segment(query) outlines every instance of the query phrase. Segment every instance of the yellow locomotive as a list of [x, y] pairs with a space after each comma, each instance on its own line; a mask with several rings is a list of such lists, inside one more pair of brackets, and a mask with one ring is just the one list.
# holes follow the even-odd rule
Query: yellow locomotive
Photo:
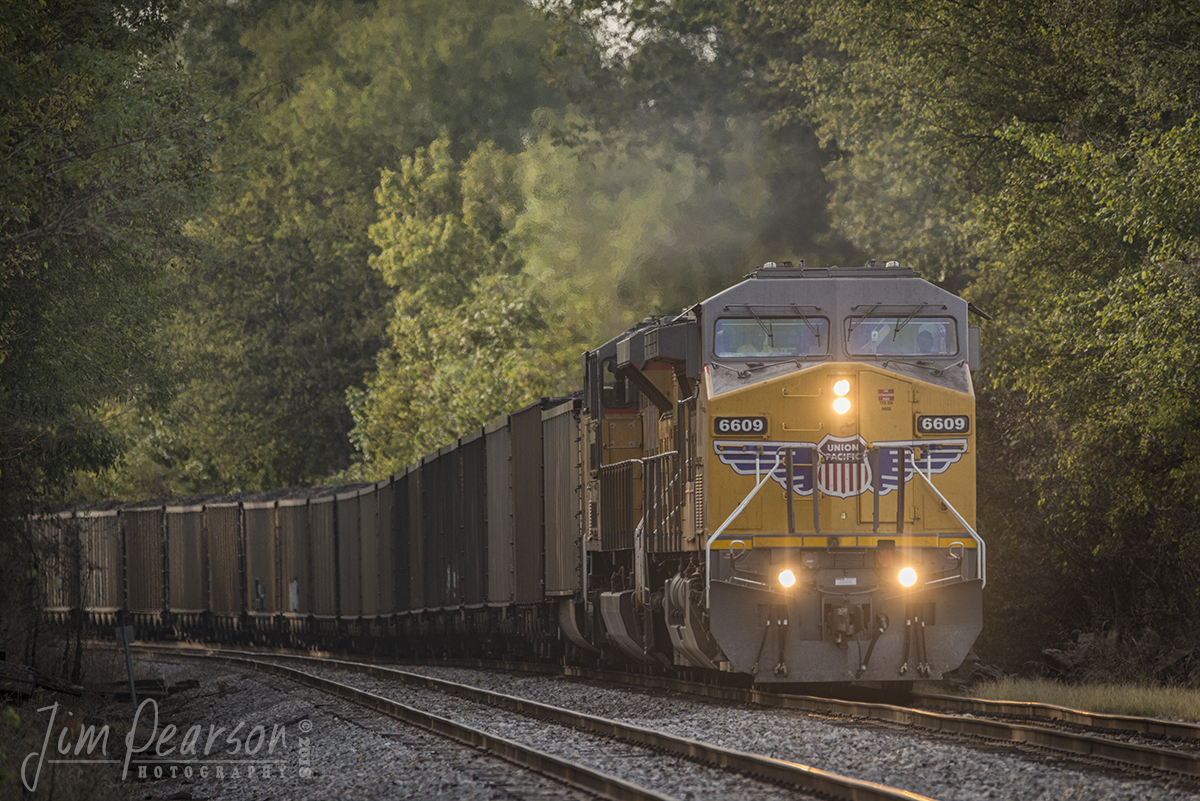
[[595, 641], [637, 660], [744, 672], [759, 682], [900, 681], [939, 676], [959, 665], [981, 630], [981, 591], [985, 581], [985, 545], [975, 531], [975, 408], [970, 368], [978, 363], [978, 329], [968, 323], [968, 303], [891, 262], [852, 269], [815, 269], [770, 262], [738, 284], [672, 318], [648, 321], [588, 355], [583, 424], [589, 457], [587, 556], [590, 606], [597, 614]]

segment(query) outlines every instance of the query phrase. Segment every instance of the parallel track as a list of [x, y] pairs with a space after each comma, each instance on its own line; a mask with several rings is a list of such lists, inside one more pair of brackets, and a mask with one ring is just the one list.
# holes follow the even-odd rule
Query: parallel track
[[[1200, 756], [1191, 753], [1116, 740], [1097, 735], [1051, 727], [1055, 722], [1090, 728], [1188, 740], [1200, 740], [1200, 726], [1161, 719], [1099, 714], [1036, 703], [991, 701], [950, 696], [917, 694], [911, 697], [938, 707], [960, 710], [967, 715], [953, 715], [897, 705], [792, 694], [684, 680], [668, 676], [639, 674], [586, 668], [466, 660], [447, 663], [484, 669], [497, 669], [563, 675], [693, 695], [723, 701], [891, 723], [948, 734], [1032, 746], [1081, 758], [1095, 758], [1126, 766], [1155, 769], [1190, 777], [1200, 777]], [[406, 671], [361, 663], [347, 663], [332, 659], [292, 654], [272, 653], [273, 658], [312, 659], [334, 665], [361, 665], [363, 669], [381, 670], [400, 678]], [[1045, 721], [1041, 726], [971, 716], [978, 714]], [[427, 677], [407, 674], [419, 682], [436, 681]], [[268, 654], [239, 652], [247, 656], [266, 658]], [[209, 649], [210, 654], [229, 654], [234, 652]]]
[[1094, 713], [1061, 706], [1031, 702], [1002, 701], [935, 694], [919, 693], [910, 697], [931, 706], [974, 714], [981, 714], [997, 717], [1014, 717], [1065, 723], [1092, 729], [1138, 733], [1149, 737], [1200, 741], [1200, 724], [1189, 722], [1123, 715]]
[[668, 797], [560, 758], [488, 734], [383, 697], [268, 660], [289, 660], [318, 667], [352, 670], [375, 678], [398, 680], [539, 719], [695, 761], [721, 770], [732, 771], [787, 787], [848, 801], [933, 801], [919, 794], [847, 777], [792, 762], [724, 748], [619, 722], [375, 664], [307, 656], [196, 648], [136, 647], [140, 650], [160, 656], [202, 658], [245, 669], [258, 670], [292, 680], [488, 752], [601, 797], [615, 799], [664, 799]]
[[[835, 699], [684, 681], [667, 677], [649, 676], [565, 667], [564, 672], [570, 675], [655, 688], [744, 704], [882, 721], [961, 736], [971, 736], [1038, 747], [1081, 757], [1094, 757], [1130, 766], [1157, 769], [1192, 777], [1200, 777], [1200, 756], [1185, 752], [1120, 741], [1074, 731], [965, 716], [951, 715], [889, 704]], [[986, 701], [979, 699], [960, 699], [949, 696], [917, 696], [920, 700], [960, 709], [971, 714], [1014, 715], [1114, 731], [1125, 731], [1200, 741], [1200, 726], [1150, 718], [1096, 714], [1042, 704]], [[951, 701], [962, 701], [962, 706], [955, 706]]]

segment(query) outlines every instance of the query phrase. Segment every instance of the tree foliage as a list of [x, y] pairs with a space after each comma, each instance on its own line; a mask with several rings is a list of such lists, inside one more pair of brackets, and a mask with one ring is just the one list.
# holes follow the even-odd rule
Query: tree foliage
[[395, 293], [388, 332], [390, 343], [381, 350], [365, 390], [350, 389], [349, 402], [357, 423], [352, 435], [372, 478], [396, 471], [456, 437], [561, 386], [564, 366], [545, 361], [557, 318], [549, 318], [510, 243], [510, 230], [522, 203], [516, 158], [485, 142], [461, 165], [453, 159], [449, 142], [442, 137], [401, 163], [400, 172], [384, 171], [377, 197], [382, 211], [370, 234], [380, 250], [371, 262]]
[[[830, 173], [836, 186], [834, 216], [858, 242], [903, 234], [905, 215], [918, 237], [944, 237], [920, 258], [936, 273], [964, 283], [979, 304], [995, 311], [983, 408], [995, 410], [988, 439], [1003, 449], [987, 461], [1010, 478], [984, 484], [1009, 494], [983, 500], [984, 522], [1001, 548], [998, 558], [1027, 560], [998, 587], [997, 606], [1013, 605], [1035, 575], [1054, 587], [1038, 593], [1058, 614], [1037, 636], [1045, 638], [1103, 625], [1132, 632], [1155, 631], [1167, 642], [1187, 642], [1186, 620], [1200, 609], [1195, 488], [1196, 377], [1188, 350], [1194, 332], [1196, 235], [1200, 217], [1195, 181], [1197, 90], [1200, 66], [1200, 25], [1190, 10], [1174, 5], [1014, 2], [972, 7], [954, 3], [891, 4], [832, 0], [812, 8], [813, 54], [793, 75], [795, 88], [805, 81], [824, 134], [836, 140], [845, 155]], [[1033, 515], [1004, 507], [1016, 501], [1032, 505]]]
[[[111, 463], [117, 429], [141, 442], [129, 462], [156, 486], [181, 491], [311, 482], [345, 467], [355, 446], [372, 476], [388, 472], [520, 403], [568, 384], [579, 352], [648, 314], [672, 312], [730, 282], [756, 262], [802, 254], [822, 263], [895, 256], [992, 312], [980, 389], [981, 523], [995, 548], [989, 612], [1038, 640], [1102, 624], [1190, 643], [1186, 621], [1200, 611], [1196, 372], [1190, 339], [1197, 326], [1200, 211], [1200, 20], [1185, 3], [1002, 0], [998, 3], [734, 0], [562, 0], [547, 18], [519, 0], [480, 4], [426, 0], [106, 4], [17, 0], [2, 11], [0, 84], [5, 88], [0, 303], [0, 391], [15, 423], [5, 430], [0, 479], [32, 486], [77, 466]], [[191, 77], [155, 56], [168, 39], [167, 10], [184, 23], [180, 63], [253, 112], [245, 126], [222, 126], [213, 199], [186, 232], [204, 247], [184, 250], [178, 224], [205, 192], [214, 114]], [[148, 335], [166, 261], [179, 310], [162, 339], [187, 381], [167, 404], [131, 403], [134, 388], [164, 385]], [[118, 421], [108, 430], [94, 424], [101, 400]]]
[[96, 420], [103, 402], [161, 391], [165, 372], [152, 338], [159, 316], [164, 265], [187, 248], [181, 225], [198, 207], [209, 187], [208, 165], [215, 143], [212, 119], [226, 110], [161, 55], [171, 36], [170, 4], [158, 2], [121, 3], [17, 0], [0, 8], [0, 182], [0, 410], [0, 515], [6, 517], [57, 496], [71, 471], [113, 464], [121, 443]]
[[444, 133], [465, 153], [484, 137], [515, 147], [534, 107], [549, 101], [535, 56], [546, 35], [540, 16], [518, 0], [487, 4], [401, 0], [196, 5], [183, 52], [186, 63], [210, 75], [229, 97], [254, 102], [253, 118], [229, 136], [219, 156], [220, 191], [192, 228], [208, 249], [189, 266], [174, 337], [179, 359], [193, 375], [161, 418], [172, 440], [169, 447], [147, 435], [142, 445], [157, 459], [168, 458], [179, 491], [249, 488], [311, 483], [346, 467], [353, 449], [347, 435], [354, 421], [344, 402], [347, 387], [360, 386], [385, 338], [388, 291], [368, 264], [374, 249], [367, 232], [377, 213], [373, 195], [383, 169]]
[[980, 441], [986, 448], [979, 509], [998, 567], [988, 598], [989, 614], [1011, 624], [994, 653], [1026, 636], [1034, 644], [1103, 624], [1133, 634], [1153, 629], [1168, 643], [1195, 640], [1184, 621], [1199, 610], [1194, 442], [1197, 385], [1187, 348], [1193, 332], [1197, 229], [1200, 219], [1196, 180], [1200, 68], [1200, 21], [1185, 3], [1014, 1], [985, 4], [836, 0], [800, 4], [761, 0], [716, 3], [574, 2], [566, 4], [584, 29], [622, 31], [630, 45], [575, 59], [600, 103], [648, 118], [696, 85], [725, 86], [720, 96], [693, 103], [695, 108], [741, 108], [766, 113], [775, 127], [809, 127], [824, 149], [831, 231], [866, 253], [898, 257], [997, 315], [987, 328], [985, 372], [979, 376]]
[[797, 32], [782, 25], [779, 17], [746, 0], [660, 2], [637, 0], [616, 4], [602, 0], [570, 0], [557, 5], [559, 25], [551, 52], [550, 74], [580, 113], [551, 130], [552, 142], [617, 153], [635, 151], [668, 172], [687, 160], [706, 183], [704, 190], [710, 197], [739, 199], [743, 188], [738, 181], [750, 167], [769, 194], [772, 202], [755, 210], [754, 226], [771, 258], [802, 255], [821, 263], [848, 263], [864, 255], [829, 225], [828, 198], [831, 187], [822, 171], [837, 152], [835, 147], [820, 147], [810, 117], [800, 112], [776, 79], [776, 65], [803, 57]]

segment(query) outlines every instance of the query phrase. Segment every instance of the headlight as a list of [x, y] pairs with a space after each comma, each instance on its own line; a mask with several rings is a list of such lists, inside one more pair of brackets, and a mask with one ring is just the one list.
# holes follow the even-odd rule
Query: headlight
[[848, 412], [851, 406], [850, 400], [847, 396], [849, 395], [851, 387], [849, 379], [844, 378], [837, 379], [833, 386], [833, 392], [836, 397], [833, 403], [833, 409], [838, 414], [844, 414]]
[[905, 567], [898, 573], [898, 579], [901, 584], [906, 587], [911, 587], [917, 582], [917, 573], [912, 567]]
[[785, 569], [779, 573], [778, 579], [781, 586], [785, 588], [790, 588], [796, 583], [796, 577], [792, 570], [788, 569]]

